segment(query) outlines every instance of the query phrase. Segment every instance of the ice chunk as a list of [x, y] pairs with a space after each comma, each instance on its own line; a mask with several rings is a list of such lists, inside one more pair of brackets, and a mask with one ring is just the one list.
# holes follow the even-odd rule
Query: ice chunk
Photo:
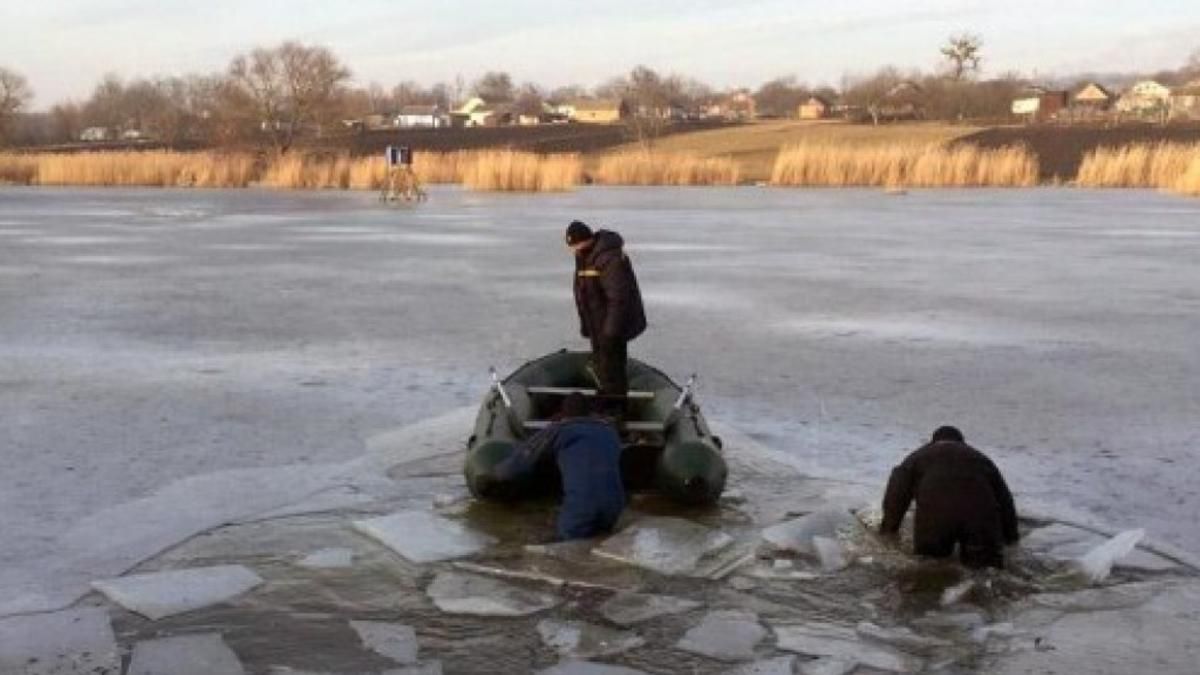
[[669, 517], [648, 517], [632, 525], [621, 532], [611, 537], [592, 551], [596, 555], [628, 563], [667, 575], [706, 576], [708, 572], [701, 563], [710, 562], [735, 541], [728, 535], [684, 519]]
[[452, 572], [439, 572], [425, 591], [439, 609], [448, 613], [490, 616], [526, 616], [555, 606], [560, 602], [557, 597], [544, 593], [529, 590], [488, 577]]
[[93, 587], [118, 604], [154, 620], [220, 603], [233, 598], [261, 584], [263, 580], [251, 570], [241, 565], [216, 566], [140, 574], [93, 582]]
[[1146, 532], [1140, 528], [1120, 533], [1107, 541], [1088, 552], [1078, 560], [1077, 565], [1080, 571], [1091, 583], [1097, 583], [1104, 580], [1109, 574], [1114, 563], [1130, 553], [1144, 536]]
[[701, 602], [669, 596], [628, 592], [620, 592], [599, 606], [599, 610], [604, 618], [616, 624], [626, 626], [661, 616], [689, 611], [701, 606]]
[[928, 656], [935, 651], [953, 646], [952, 642], [939, 638], [922, 636], [905, 627], [884, 628], [873, 623], [864, 621], [859, 623], [855, 629], [859, 636], [894, 646], [905, 651]]
[[766, 636], [768, 632], [759, 624], [756, 614], [737, 611], [714, 611], [705, 616], [700, 624], [689, 630], [677, 643], [677, 648], [724, 661], [748, 660], [754, 658], [755, 648]]
[[296, 563], [302, 567], [314, 569], [330, 569], [351, 567], [353, 563], [354, 551], [348, 548], [326, 548], [313, 552]]
[[922, 659], [898, 651], [885, 645], [878, 645], [860, 639], [853, 628], [819, 621], [805, 624], [771, 624], [779, 649], [813, 656], [826, 657], [842, 661], [849, 661], [881, 670], [905, 673], [917, 672], [925, 666]]
[[400, 511], [387, 516], [354, 522], [354, 528], [377, 540], [411, 562], [418, 563], [428, 563], [471, 555], [493, 544], [496, 540], [491, 536], [474, 531], [455, 521], [421, 510]]
[[824, 657], [802, 663], [799, 669], [800, 675], [847, 675], [856, 669], [858, 664], [854, 661], [850, 660], [843, 660]]
[[537, 672], [536, 675], [647, 675], [644, 671], [612, 665], [582, 661], [565, 661], [549, 668]]
[[944, 589], [940, 598], [940, 602], [941, 606], [945, 607], [953, 605], [959, 602], [964, 598], [975, 588], [975, 579], [967, 579], [959, 583], [951, 586]]
[[835, 572], [845, 568], [849, 564], [844, 554], [841, 544], [835, 539], [823, 536], [813, 536], [812, 545], [815, 550], [823, 570], [827, 572]]
[[782, 656], [745, 664], [725, 672], [725, 675], [793, 675], [795, 666], [796, 656]]
[[[1021, 547], [1056, 561], [1063, 562], [1074, 561], [1092, 549], [1105, 541], [1105, 537], [1093, 531], [1061, 523], [1056, 523], [1035, 529], [1022, 538]], [[1115, 563], [1115, 567], [1153, 572], [1159, 572], [1179, 569], [1179, 564], [1169, 559], [1141, 548], [1136, 548], [1129, 554]]]
[[[377, 675], [443, 675], [441, 661], [433, 660], [410, 666], [390, 669], [381, 672]], [[299, 670], [284, 666], [274, 666], [268, 671], [268, 675], [346, 675], [343, 673], [318, 672]]]
[[0, 619], [0, 673], [20, 673], [24, 675], [42, 675], [80, 673], [100, 675], [116, 675], [120, 673], [121, 659], [106, 609], [89, 607], [44, 614], [36, 614]]
[[537, 629], [544, 643], [563, 657], [583, 659], [615, 655], [641, 646], [646, 643], [642, 638], [631, 632], [618, 630], [594, 624], [578, 621], [562, 621], [546, 619], [537, 623]]
[[812, 513], [768, 527], [762, 531], [762, 537], [774, 546], [807, 555], [818, 556], [818, 551], [814, 544], [814, 537], [836, 538], [838, 531], [854, 525], [856, 521], [852, 514], [838, 510], [826, 510]]
[[417, 663], [418, 645], [415, 631], [411, 626], [395, 623], [368, 621], [350, 621], [351, 628], [355, 631], [366, 648], [403, 665], [411, 665]]
[[135, 645], [130, 666], [126, 675], [244, 675], [245, 671], [237, 657], [224, 642], [218, 632], [162, 638], [140, 642]]
[[981, 626], [986, 622], [984, 616], [977, 612], [948, 612], [944, 613], [934, 612], [913, 621], [912, 624], [917, 627], [938, 630], [969, 630]]

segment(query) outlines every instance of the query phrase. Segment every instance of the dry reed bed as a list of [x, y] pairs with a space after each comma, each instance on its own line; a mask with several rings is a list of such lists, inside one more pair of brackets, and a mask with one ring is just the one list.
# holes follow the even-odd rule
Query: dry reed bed
[[[346, 155], [324, 156], [292, 154], [261, 161], [246, 153], [188, 153], [153, 151], [149, 152], [98, 152], [92, 153], [0, 154], [0, 182], [32, 185], [127, 186], [241, 188], [252, 185], [292, 189], [382, 189], [389, 171], [382, 157], [352, 158]], [[541, 155], [510, 151], [462, 151], [450, 153], [417, 153], [413, 169], [422, 183], [464, 183], [477, 190], [536, 191], [565, 191], [580, 183], [582, 171], [579, 155]]]
[[1022, 147], [983, 149], [967, 145], [948, 146], [937, 144], [896, 144], [865, 146], [850, 146], [816, 142], [785, 147], [777, 157], [772, 174], [771, 184], [779, 186], [817, 186], [838, 187], [861, 186], [910, 187], [1024, 187], [1036, 185], [1038, 181], [1038, 166], [1036, 157]]
[[740, 166], [730, 158], [702, 158], [691, 153], [659, 153], [643, 151], [628, 151], [602, 157], [591, 176], [594, 183], [610, 185], [629, 185], [648, 186], [652, 185], [691, 186], [736, 185], [740, 178]]
[[1187, 194], [1200, 195], [1200, 144], [1172, 143], [1140, 144], [1117, 147], [1101, 147], [1087, 154], [1081, 164], [1076, 183], [1082, 187], [1107, 188], [1165, 188]]

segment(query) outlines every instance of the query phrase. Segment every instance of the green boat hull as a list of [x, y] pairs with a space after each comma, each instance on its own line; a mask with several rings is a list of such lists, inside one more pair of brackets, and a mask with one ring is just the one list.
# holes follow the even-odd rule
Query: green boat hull
[[[689, 398], [679, 408], [675, 407], [683, 389], [662, 372], [634, 358], [627, 365], [630, 391], [649, 392], [629, 400], [625, 421], [631, 423], [619, 431], [623, 442], [622, 474], [627, 492], [657, 491], [681, 503], [692, 505], [715, 503], [726, 484], [727, 466], [721, 451], [721, 440], [711, 433], [698, 406]], [[500, 481], [494, 470], [530, 432], [527, 422], [551, 418], [563, 398], [528, 390], [542, 388], [590, 389], [596, 386], [587, 369], [589, 353], [562, 351], [543, 356], [520, 367], [501, 382], [510, 404], [493, 387], [484, 398], [468, 446], [464, 474], [471, 493], [482, 499], [513, 500], [550, 495], [560, 490], [559, 472], [552, 461], [541, 461], [526, 474]]]

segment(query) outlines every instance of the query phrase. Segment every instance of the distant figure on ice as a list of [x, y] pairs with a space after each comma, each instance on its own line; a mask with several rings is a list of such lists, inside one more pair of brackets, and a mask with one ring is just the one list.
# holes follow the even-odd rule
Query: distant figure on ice
[[962, 433], [954, 427], [944, 426], [935, 431], [930, 442], [912, 453], [892, 471], [883, 502], [884, 515], [880, 530], [883, 535], [896, 535], [909, 505], [915, 498], [914, 543], [915, 554], [942, 558], [952, 556], [956, 543], [960, 548], [960, 560], [968, 567], [1003, 567], [1003, 545], [1016, 543], [1019, 537], [1014, 500], [999, 470], [988, 457], [966, 444]]
[[566, 244], [575, 256], [574, 296], [581, 324], [580, 335], [591, 340], [592, 362], [601, 400], [609, 411], [622, 412], [628, 389], [626, 368], [627, 360], [627, 343], [640, 335], [647, 325], [638, 283], [630, 260], [623, 250], [623, 239], [618, 233], [605, 230], [592, 231], [584, 222], [572, 221], [566, 231]]
[[620, 471], [621, 442], [612, 424], [606, 419], [588, 415], [588, 402], [581, 394], [573, 393], [566, 397], [555, 421], [519, 445], [514, 453], [495, 468], [499, 480], [508, 480], [529, 470], [548, 453], [557, 464], [562, 482], [563, 498], [556, 525], [556, 533], [559, 540], [587, 538], [611, 531], [625, 506], [625, 495]]

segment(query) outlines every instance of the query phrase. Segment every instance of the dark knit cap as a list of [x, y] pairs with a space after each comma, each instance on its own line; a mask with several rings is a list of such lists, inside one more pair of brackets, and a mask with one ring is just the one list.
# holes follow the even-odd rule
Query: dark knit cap
[[965, 441], [964, 437], [961, 431], [952, 426], [941, 426], [933, 433], [932, 442], [953, 441], [961, 443]]
[[573, 245], [591, 239], [593, 235], [592, 231], [586, 224], [581, 221], [576, 220], [571, 222], [566, 230], [566, 241], [567, 245]]

